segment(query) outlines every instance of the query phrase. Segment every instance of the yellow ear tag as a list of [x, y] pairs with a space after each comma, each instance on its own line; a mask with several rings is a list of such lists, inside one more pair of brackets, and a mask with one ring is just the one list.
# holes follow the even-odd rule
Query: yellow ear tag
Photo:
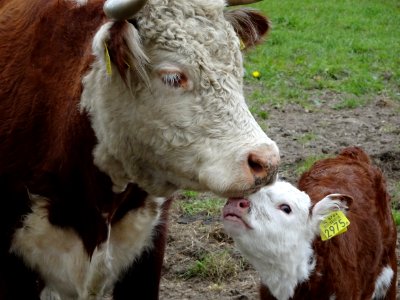
[[346, 217], [343, 212], [339, 210], [340, 211], [335, 211], [329, 214], [320, 224], [320, 229], [321, 237], [322, 241], [325, 241], [333, 237], [341, 234], [347, 231], [347, 228], [350, 224], [350, 222]]
[[240, 49], [241, 51], [245, 49], [246, 47], [242, 39], [240, 39]]
[[112, 70], [111, 61], [109, 53], [106, 42], [104, 42], [105, 52], [105, 57], [104, 57], [106, 65], [106, 71], [109, 76], [113, 75], [112, 74]]

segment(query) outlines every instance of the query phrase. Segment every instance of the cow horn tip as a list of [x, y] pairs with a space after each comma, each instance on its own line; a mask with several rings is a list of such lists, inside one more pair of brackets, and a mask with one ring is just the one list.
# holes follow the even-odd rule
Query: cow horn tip
[[103, 10], [105, 15], [111, 19], [120, 20], [126, 20], [131, 18], [146, 4], [147, 0], [108, 0], [104, 3]]

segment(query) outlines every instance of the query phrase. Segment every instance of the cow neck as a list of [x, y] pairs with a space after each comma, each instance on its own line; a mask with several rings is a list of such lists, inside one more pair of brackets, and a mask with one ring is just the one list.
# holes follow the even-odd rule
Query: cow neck
[[108, 210], [108, 215], [106, 219], [108, 224], [112, 225], [122, 219], [126, 213], [132, 210], [142, 207], [144, 204], [144, 202], [148, 195], [145, 191], [138, 187], [138, 185], [132, 183], [129, 184], [124, 192], [115, 195], [111, 206]]
[[[18, 199], [18, 204], [9, 204], [15, 216], [18, 212], [29, 213], [31, 204], [28, 193], [36, 194], [47, 198], [48, 216], [50, 223], [61, 228], [72, 228], [81, 238], [87, 252], [92, 254], [97, 245], [105, 241], [109, 225], [117, 222], [130, 210], [142, 206], [147, 194], [136, 185], [130, 184], [125, 192], [117, 195], [112, 192], [111, 179], [93, 164], [93, 150], [97, 142], [87, 113], [81, 113], [78, 108], [82, 92], [82, 79], [93, 61], [91, 47], [92, 39], [99, 27], [107, 21], [102, 11], [104, 1], [100, 0], [89, 1], [86, 5], [78, 6], [72, 1], [62, 1], [52, 0], [44, 2], [28, 2], [31, 6], [29, 10], [21, 13], [41, 14], [28, 25], [26, 16], [15, 16], [20, 22], [7, 33], [11, 37], [18, 36], [8, 49], [13, 55], [7, 58], [9, 69], [18, 70], [9, 74], [9, 80], [15, 82], [24, 88], [0, 91], [0, 97], [5, 100], [4, 106], [13, 107], [14, 120], [5, 127], [0, 136], [5, 142], [0, 145], [1, 153], [8, 153], [7, 157], [0, 160], [0, 178], [7, 183], [6, 192], [10, 199]], [[23, 49], [29, 45], [32, 49], [32, 55], [28, 56], [23, 52], [10, 47], [15, 44]], [[28, 69], [21, 69], [21, 61], [33, 67]]]
[[[53, 182], [49, 182], [46, 193], [49, 199], [49, 219], [54, 225], [73, 228], [81, 238], [89, 255], [93, 253], [94, 249], [107, 239], [109, 226], [119, 221], [130, 211], [142, 207], [148, 194], [134, 183], [129, 184], [123, 193], [115, 194], [112, 190], [112, 181], [105, 173], [101, 172], [93, 162], [93, 150], [97, 142], [88, 117], [83, 114], [74, 135], [70, 140], [67, 156], [70, 160], [60, 168], [58, 162], [51, 168], [53, 172], [50, 177]], [[79, 139], [77, 131], [81, 131]], [[75, 149], [81, 149], [77, 153]]]
[[[78, 7], [70, 7], [72, 2], [50, 0], [45, 5], [43, 18], [39, 18], [35, 25], [44, 36], [51, 36], [51, 43], [36, 43], [33, 64], [40, 70], [45, 70], [47, 75], [45, 82], [38, 76], [29, 79], [32, 90], [41, 90], [40, 98], [31, 102], [48, 108], [48, 110], [36, 115], [37, 123], [40, 122], [40, 128], [48, 128], [39, 134], [44, 137], [37, 136], [36, 140], [44, 140], [43, 151], [35, 156], [45, 158], [35, 161], [33, 170], [26, 177], [26, 186], [30, 192], [45, 196], [48, 200], [49, 221], [54, 225], [63, 228], [72, 228], [81, 238], [87, 252], [91, 255], [95, 248], [107, 238], [108, 223], [112, 223], [123, 217], [129, 209], [141, 206], [145, 197], [143, 192], [137, 187], [131, 187], [121, 194], [115, 195], [111, 189], [111, 180], [93, 164], [93, 149], [97, 141], [86, 113], [81, 114], [77, 109], [82, 91], [81, 80], [92, 62], [91, 51], [91, 41], [96, 31], [105, 21], [102, 9], [103, 1], [97, 0]], [[49, 99], [58, 105], [47, 106]], [[75, 20], [66, 24], [65, 20]], [[76, 81], [69, 80], [76, 77]]]

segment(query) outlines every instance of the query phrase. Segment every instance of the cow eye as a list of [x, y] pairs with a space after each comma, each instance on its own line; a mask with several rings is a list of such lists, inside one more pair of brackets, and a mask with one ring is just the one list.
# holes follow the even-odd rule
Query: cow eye
[[279, 207], [279, 209], [286, 213], [286, 214], [290, 214], [292, 211], [291, 207], [289, 205], [285, 204], [281, 204]]
[[161, 75], [161, 79], [164, 84], [169, 87], [174, 88], [185, 88], [187, 84], [187, 79], [185, 75], [185, 74], [178, 72], [163, 72], [159, 75]]

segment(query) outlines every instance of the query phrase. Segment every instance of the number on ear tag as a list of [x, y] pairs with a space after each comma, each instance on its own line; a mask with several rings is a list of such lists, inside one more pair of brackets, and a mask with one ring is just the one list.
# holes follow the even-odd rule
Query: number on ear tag
[[341, 234], [347, 231], [347, 228], [350, 224], [350, 222], [346, 217], [343, 212], [339, 210], [340, 211], [335, 211], [331, 213], [321, 222], [320, 227], [321, 237], [322, 241], [325, 241], [333, 237]]

